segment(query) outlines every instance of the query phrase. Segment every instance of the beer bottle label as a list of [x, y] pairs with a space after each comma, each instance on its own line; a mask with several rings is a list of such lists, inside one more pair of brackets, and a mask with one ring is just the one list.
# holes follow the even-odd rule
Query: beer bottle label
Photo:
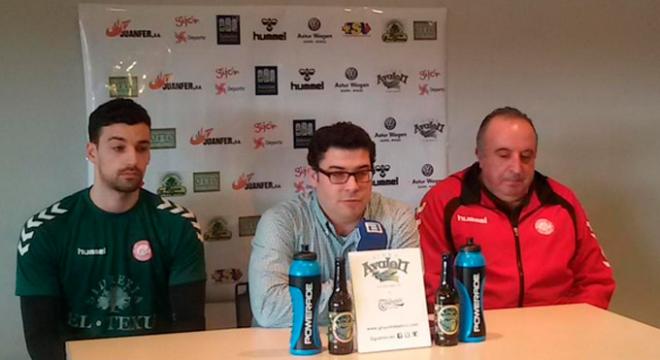
[[347, 343], [352, 341], [354, 336], [353, 331], [353, 327], [354, 321], [352, 312], [330, 312], [329, 315], [330, 322], [329, 327], [329, 341], [332, 342], [334, 341], [342, 343]]
[[459, 315], [459, 309], [457, 305], [444, 305], [444, 306], [436, 304], [435, 306], [436, 320], [436, 331], [443, 334], [448, 335], [452, 335], [458, 332]]

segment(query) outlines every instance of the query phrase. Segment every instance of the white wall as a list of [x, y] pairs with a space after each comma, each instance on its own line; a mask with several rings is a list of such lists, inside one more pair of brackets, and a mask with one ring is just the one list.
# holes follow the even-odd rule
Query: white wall
[[[396, 6], [444, 6], [448, 8], [448, 105], [450, 125], [450, 171], [461, 169], [473, 161], [474, 134], [481, 118], [493, 108], [507, 104], [519, 107], [535, 119], [540, 136], [539, 169], [571, 186], [582, 200], [615, 271], [618, 287], [611, 310], [660, 327], [659, 289], [660, 249], [656, 228], [660, 211], [660, 166], [654, 156], [660, 153], [660, 51], [660, 2], [651, 0], [537, 0], [413, 1], [337, 1], [332, 4]], [[0, 314], [0, 359], [26, 359], [18, 302], [14, 296], [15, 248], [20, 228], [27, 217], [44, 206], [84, 186], [86, 173], [83, 155], [86, 119], [80, 46], [77, 24], [77, 0], [3, 0], [0, 4], [0, 79], [0, 188], [3, 196], [0, 205]], [[140, 4], [240, 4], [248, 2], [232, 1], [188, 0], [173, 1], [139, 0]], [[253, 4], [326, 4], [323, 0], [303, 1], [249, 1]], [[117, 0], [113, 3], [136, 3]]]

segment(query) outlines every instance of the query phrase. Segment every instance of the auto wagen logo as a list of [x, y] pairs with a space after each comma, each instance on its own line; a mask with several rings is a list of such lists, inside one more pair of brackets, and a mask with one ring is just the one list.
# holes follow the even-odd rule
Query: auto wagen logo
[[312, 31], [318, 31], [321, 27], [321, 22], [318, 18], [314, 17], [313, 17], [308, 20], [308, 28]]
[[356, 67], [350, 67], [345, 70], [344, 75], [349, 82], [335, 82], [335, 88], [339, 89], [341, 93], [356, 92], [363, 92], [363, 89], [369, 87], [369, 83], [363, 82], [359, 82], [355, 81], [358, 77], [358, 71]]
[[400, 142], [402, 138], [407, 136], [407, 133], [403, 132], [398, 132], [392, 131], [397, 127], [397, 122], [395, 118], [391, 117], [387, 117], [384, 121], [383, 126], [388, 131], [384, 132], [375, 132], [374, 139], [378, 139], [378, 141], [382, 143], [389, 142]]
[[307, 24], [309, 29], [313, 33], [298, 33], [297, 38], [302, 41], [303, 44], [326, 44], [328, 39], [332, 38], [334, 36], [331, 34], [327, 34], [317, 33], [320, 29], [322, 24], [320, 19], [316, 17], [313, 17], [309, 19]]
[[433, 175], [434, 169], [432, 165], [427, 163], [428, 164], [424, 164], [421, 169], [421, 172], [424, 176], [429, 177]]
[[416, 186], [419, 189], [425, 189], [430, 187], [434, 185], [440, 181], [439, 179], [434, 179], [430, 177], [434, 174], [434, 168], [432, 164], [427, 163], [423, 165], [420, 170], [424, 178], [416, 178], [412, 179], [412, 185]]

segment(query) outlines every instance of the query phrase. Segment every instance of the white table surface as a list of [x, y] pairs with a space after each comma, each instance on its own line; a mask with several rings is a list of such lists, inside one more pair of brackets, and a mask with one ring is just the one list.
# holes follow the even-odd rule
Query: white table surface
[[[486, 311], [487, 340], [481, 343], [461, 343], [453, 347], [434, 347], [363, 354], [356, 353], [346, 356], [332, 356], [326, 350], [315, 356], [293, 356], [288, 353], [289, 329], [246, 328], [174, 334], [77, 341], [66, 342], [68, 360], [141, 360], [151, 359], [162, 360], [277, 359], [304, 358], [317, 359], [424, 359], [518, 359], [551, 360], [578, 359], [582, 360], [633, 359], [660, 360], [660, 329], [630, 319], [589, 305], [568, 305], [495, 310]], [[323, 330], [322, 336], [324, 347], [328, 338]]]

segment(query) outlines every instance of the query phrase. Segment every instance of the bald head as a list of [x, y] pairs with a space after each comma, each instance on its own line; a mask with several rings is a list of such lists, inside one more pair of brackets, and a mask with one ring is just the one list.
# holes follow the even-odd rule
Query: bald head
[[524, 114], [513, 108], [497, 109], [502, 110], [485, 118], [477, 137], [477, 147], [476, 152], [481, 170], [480, 178], [482, 183], [491, 193], [511, 207], [519, 205], [528, 192], [534, 177], [535, 169], [535, 162], [537, 151], [537, 134], [530, 119]]
[[521, 120], [527, 122], [532, 129], [534, 134], [535, 138], [536, 145], [538, 145], [538, 136], [536, 130], [532, 121], [527, 115], [518, 109], [513, 107], [505, 106], [507, 107], [498, 108], [494, 110], [485, 117], [482, 121], [479, 128], [476, 139], [476, 143], [477, 149], [483, 148], [483, 138], [485, 133], [493, 118], [498, 117], [512, 118], [516, 118]]

